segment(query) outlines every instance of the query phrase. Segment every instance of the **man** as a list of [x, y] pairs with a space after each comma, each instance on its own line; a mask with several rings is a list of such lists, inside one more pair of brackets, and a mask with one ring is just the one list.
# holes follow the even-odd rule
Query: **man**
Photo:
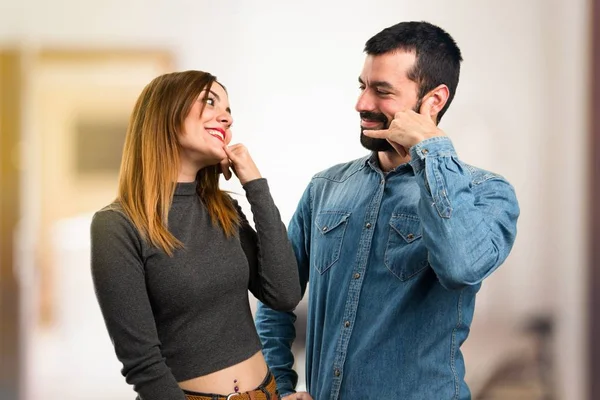
[[[383, 30], [365, 43], [366, 60], [359, 81], [361, 92], [356, 107], [361, 119], [361, 144], [372, 152], [371, 156], [332, 167], [315, 175], [308, 186], [289, 225], [288, 232], [297, 257], [303, 293], [310, 277], [306, 351], [307, 388], [314, 399], [471, 399], [470, 392], [464, 380], [465, 367], [460, 347], [467, 337], [472, 320], [476, 294], [483, 280], [505, 261], [514, 243], [519, 209], [513, 188], [502, 176], [467, 165], [459, 159], [449, 138], [437, 126], [453, 99], [459, 79], [461, 52], [450, 35], [438, 27], [425, 22], [403, 22]], [[267, 361], [275, 376], [283, 399], [311, 399], [309, 394], [293, 394], [298, 375], [292, 370], [293, 358], [290, 348], [295, 337], [294, 314], [274, 311], [259, 303], [256, 321]]]

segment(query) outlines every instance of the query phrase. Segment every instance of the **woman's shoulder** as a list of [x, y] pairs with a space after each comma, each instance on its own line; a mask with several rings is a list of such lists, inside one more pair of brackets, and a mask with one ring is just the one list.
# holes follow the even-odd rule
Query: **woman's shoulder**
[[110, 204], [95, 212], [92, 218], [92, 231], [101, 232], [129, 231], [130, 232], [135, 231], [134, 227], [119, 201], [115, 201]]
[[116, 200], [111, 203], [105, 206], [93, 214], [93, 218], [94, 220], [98, 218], [109, 220], [114, 220], [115, 222], [123, 218], [128, 218], [122, 206], [118, 200]]

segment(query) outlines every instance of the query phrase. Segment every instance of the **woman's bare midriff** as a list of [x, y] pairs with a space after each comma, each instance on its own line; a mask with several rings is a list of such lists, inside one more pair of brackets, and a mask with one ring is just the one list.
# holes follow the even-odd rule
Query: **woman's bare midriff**
[[196, 392], [223, 394], [229, 394], [235, 391], [236, 386], [239, 392], [243, 392], [253, 390], [262, 383], [268, 371], [267, 366], [261, 351], [259, 351], [250, 358], [237, 364], [215, 372], [210, 374], [179, 382], [179, 386], [183, 389]]

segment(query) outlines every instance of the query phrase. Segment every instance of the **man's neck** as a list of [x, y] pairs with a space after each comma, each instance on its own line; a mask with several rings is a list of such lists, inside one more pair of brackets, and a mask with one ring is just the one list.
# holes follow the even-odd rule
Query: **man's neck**
[[402, 164], [406, 163], [410, 161], [410, 155], [403, 156], [392, 150], [393, 151], [378, 152], [378, 158], [381, 170], [385, 172], [388, 172]]

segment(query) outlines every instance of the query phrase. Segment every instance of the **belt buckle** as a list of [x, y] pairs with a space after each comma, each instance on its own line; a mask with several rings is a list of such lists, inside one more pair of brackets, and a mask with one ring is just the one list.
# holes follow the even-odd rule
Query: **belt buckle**
[[235, 397], [240, 396], [242, 396], [242, 393], [238, 392], [236, 392], [229, 394], [226, 398], [226, 400], [231, 400]]

